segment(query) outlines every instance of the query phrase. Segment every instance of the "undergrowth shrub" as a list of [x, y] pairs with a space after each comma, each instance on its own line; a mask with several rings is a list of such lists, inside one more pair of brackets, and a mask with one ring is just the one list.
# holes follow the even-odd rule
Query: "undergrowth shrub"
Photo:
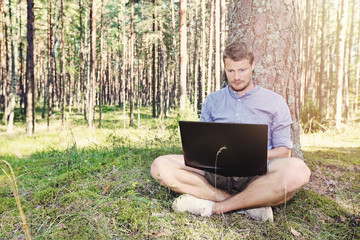
[[300, 123], [303, 130], [306, 133], [319, 131], [324, 128], [325, 123], [324, 123], [322, 118], [320, 109], [310, 97], [307, 97], [305, 102], [301, 109], [300, 114]]

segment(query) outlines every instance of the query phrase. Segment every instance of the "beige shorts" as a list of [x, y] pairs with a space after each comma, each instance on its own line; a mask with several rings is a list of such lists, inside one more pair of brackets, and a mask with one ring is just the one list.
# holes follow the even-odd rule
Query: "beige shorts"
[[260, 176], [242, 177], [230, 177], [216, 174], [216, 186], [215, 185], [215, 174], [205, 171], [205, 177], [209, 183], [217, 188], [230, 192], [240, 192], [244, 190], [252, 181], [259, 177]]

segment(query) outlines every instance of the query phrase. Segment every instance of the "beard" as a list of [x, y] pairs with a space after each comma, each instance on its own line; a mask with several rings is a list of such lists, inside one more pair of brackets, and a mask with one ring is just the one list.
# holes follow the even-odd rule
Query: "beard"
[[251, 82], [251, 80], [247, 81], [249, 82], [244, 81], [244, 85], [236, 86], [235, 86], [232, 84], [230, 84], [231, 89], [237, 92], [241, 92], [248, 88], [250, 86]]

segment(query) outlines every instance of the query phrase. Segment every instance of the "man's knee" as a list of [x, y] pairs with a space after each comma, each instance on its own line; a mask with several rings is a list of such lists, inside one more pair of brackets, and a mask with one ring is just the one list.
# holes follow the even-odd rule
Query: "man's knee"
[[288, 166], [288, 168], [284, 169], [285, 175], [285, 180], [287, 184], [287, 188], [289, 192], [294, 192], [298, 190], [308, 183], [310, 179], [311, 172], [307, 165], [306, 166], [305, 162], [300, 159], [294, 158], [290, 158], [291, 162]]
[[151, 175], [154, 179], [159, 180], [159, 179], [162, 174], [161, 175], [162, 167], [161, 169], [162, 163], [164, 163], [166, 161], [165, 156], [161, 156], [157, 158], [156, 158], [151, 165], [150, 171]]
[[295, 192], [308, 183], [310, 178], [311, 173], [305, 162], [300, 159], [296, 158], [287, 158], [285, 159], [279, 159], [270, 164], [271, 171], [278, 171], [281, 173], [284, 183], [287, 192]]
[[174, 160], [174, 156], [170, 155], [166, 155], [158, 157], [154, 160], [151, 166], [150, 172], [152, 177], [160, 183], [161, 185], [166, 186], [170, 186], [173, 182], [173, 172], [176, 168], [176, 161]]

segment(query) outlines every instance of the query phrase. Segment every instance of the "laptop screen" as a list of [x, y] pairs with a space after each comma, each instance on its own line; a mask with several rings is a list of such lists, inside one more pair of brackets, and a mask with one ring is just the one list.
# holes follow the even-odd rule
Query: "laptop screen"
[[181, 121], [179, 122], [185, 165], [226, 176], [253, 176], [265, 174], [267, 170], [267, 133], [268, 126], [261, 124], [218, 123], [187, 121]]

